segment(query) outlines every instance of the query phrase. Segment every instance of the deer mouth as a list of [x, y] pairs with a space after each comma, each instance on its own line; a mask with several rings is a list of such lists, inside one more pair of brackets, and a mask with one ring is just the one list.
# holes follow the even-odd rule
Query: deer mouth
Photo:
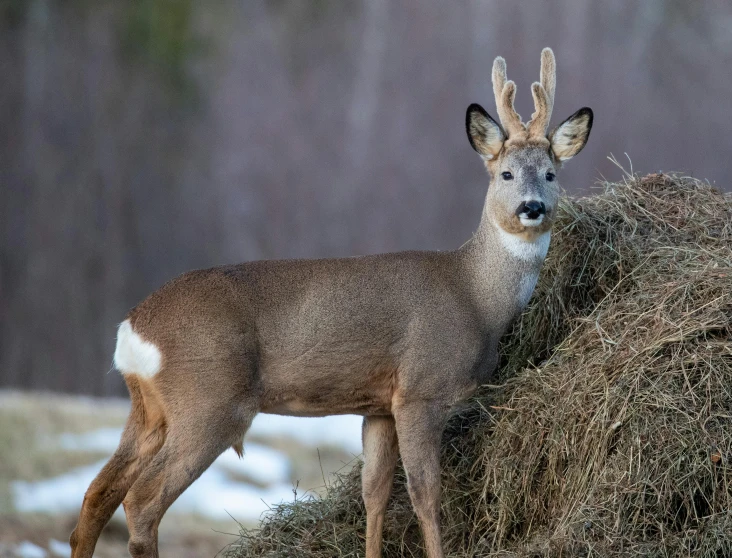
[[543, 234], [551, 230], [553, 222], [553, 218], [551, 211], [546, 214], [540, 216], [533, 219], [516, 215], [496, 215], [494, 218], [494, 224], [496, 228], [503, 232], [517, 237], [528, 242], [532, 242]]
[[519, 219], [520, 223], [525, 227], [529, 228], [541, 226], [544, 221], [545, 216], [542, 214], [535, 217], [520, 216]]

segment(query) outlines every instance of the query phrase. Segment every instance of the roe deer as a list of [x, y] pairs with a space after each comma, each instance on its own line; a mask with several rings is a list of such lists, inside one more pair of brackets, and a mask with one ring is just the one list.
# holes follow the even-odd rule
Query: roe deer
[[440, 529], [440, 440], [449, 408], [470, 396], [495, 371], [498, 341], [529, 300], [547, 251], [559, 194], [555, 171], [585, 146], [592, 125], [593, 111], [583, 107], [547, 135], [555, 91], [555, 61], [551, 49], [542, 51], [540, 81], [531, 85], [536, 111], [527, 125], [514, 110], [515, 84], [507, 79], [504, 59], [496, 58], [492, 77], [500, 125], [477, 103], [467, 108], [466, 125], [469, 140], [492, 176], [479, 226], [473, 237], [458, 250], [449, 252], [407, 252], [341, 259], [254, 262], [189, 272], [169, 282], [128, 313], [118, 330], [114, 364], [124, 377], [131, 396], [131, 411], [118, 449], [87, 490], [71, 542], [73, 558], [91, 558], [100, 532], [122, 501], [129, 526], [129, 552], [133, 557], [158, 557], [157, 528], [166, 509], [229, 446], [241, 454], [244, 435], [256, 413], [313, 416], [353, 413], [363, 415], [363, 495], [367, 515], [366, 557], [375, 558], [381, 555], [382, 529], [398, 454], [402, 457], [412, 503], [420, 524], [428, 558], [443, 557]]

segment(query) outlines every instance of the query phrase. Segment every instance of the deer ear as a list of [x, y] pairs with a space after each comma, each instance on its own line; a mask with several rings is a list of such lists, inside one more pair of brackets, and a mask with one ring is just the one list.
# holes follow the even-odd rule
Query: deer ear
[[501, 150], [506, 139], [505, 133], [499, 124], [479, 105], [474, 103], [469, 106], [466, 113], [466, 129], [469, 141], [474, 150], [480, 154], [485, 160], [491, 160], [495, 158]]
[[593, 121], [593, 113], [590, 108], [584, 107], [577, 111], [558, 126], [549, 136], [552, 151], [559, 161], [565, 161], [571, 158], [580, 152], [585, 145], [589, 137]]

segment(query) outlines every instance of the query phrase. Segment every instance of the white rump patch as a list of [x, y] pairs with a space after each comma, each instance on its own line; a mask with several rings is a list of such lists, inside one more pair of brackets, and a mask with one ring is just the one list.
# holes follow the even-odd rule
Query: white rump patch
[[145, 377], [150, 378], [159, 372], [161, 364], [161, 354], [158, 348], [154, 344], [144, 340], [133, 330], [129, 320], [125, 320], [120, 325], [118, 329], [116, 349], [114, 355], [114, 366], [124, 374], [135, 374]]
[[518, 236], [514, 235], [503, 230], [500, 226], [496, 226], [504, 248], [512, 255], [520, 259], [528, 261], [544, 261], [549, 247], [550, 239], [550, 232], [548, 231], [540, 235], [534, 241], [527, 241]]

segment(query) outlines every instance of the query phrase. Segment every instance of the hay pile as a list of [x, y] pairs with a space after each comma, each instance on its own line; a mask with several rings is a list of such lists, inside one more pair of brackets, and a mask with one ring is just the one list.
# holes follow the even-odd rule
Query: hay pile
[[[487, 387], [449, 422], [443, 441], [443, 536], [449, 556], [665, 556], [732, 557], [732, 199], [691, 178], [658, 174], [605, 185], [605, 193], [564, 203], [546, 264], [530, 306], [505, 340], [499, 387]], [[364, 555], [365, 514], [360, 496], [359, 466], [330, 486], [325, 498], [298, 501], [278, 507], [265, 518], [259, 531], [243, 532], [240, 541], [227, 550], [227, 557], [292, 556], [324, 557]], [[421, 537], [404, 486], [404, 475], [398, 473], [385, 527], [385, 556], [422, 556]]]

